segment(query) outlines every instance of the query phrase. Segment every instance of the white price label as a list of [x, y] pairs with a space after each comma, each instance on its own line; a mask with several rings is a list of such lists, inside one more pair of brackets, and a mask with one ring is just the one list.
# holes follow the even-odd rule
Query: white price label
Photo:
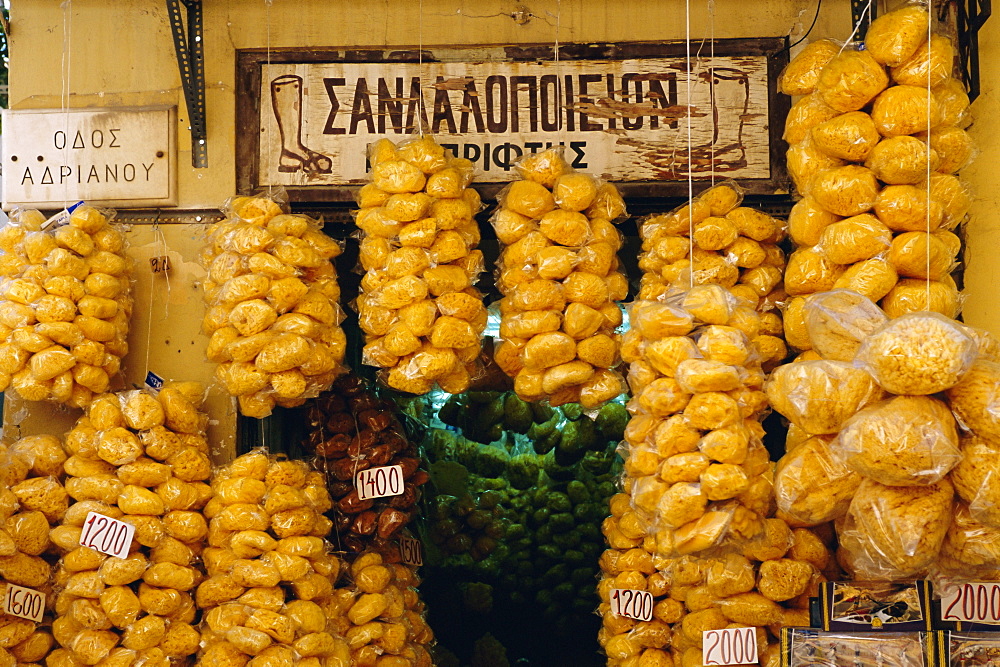
[[641, 621], [648, 621], [652, 620], [654, 602], [653, 597], [648, 591], [625, 589], [612, 589], [610, 597], [611, 610], [613, 614]]
[[360, 501], [376, 498], [401, 495], [404, 490], [402, 465], [394, 465], [371, 468], [362, 471], [357, 474], [355, 484]]
[[80, 541], [81, 546], [91, 548], [107, 555], [119, 558], [124, 558], [128, 556], [135, 529], [134, 525], [102, 515], [96, 512], [90, 512], [86, 519]]
[[751, 627], [703, 631], [703, 656], [702, 661], [704, 665], [739, 665], [758, 664], [757, 640], [756, 629]]
[[961, 621], [995, 625], [1000, 625], [1000, 583], [951, 583], [946, 585], [942, 593], [941, 610], [941, 617], [943, 621]]
[[8, 584], [4, 605], [4, 613], [9, 616], [14, 616], [41, 623], [45, 608], [45, 594], [29, 588]]
[[417, 539], [405, 537], [400, 537], [399, 541], [399, 545], [402, 563], [406, 565], [416, 566], [418, 567], [423, 565], [422, 554], [422, 543]]

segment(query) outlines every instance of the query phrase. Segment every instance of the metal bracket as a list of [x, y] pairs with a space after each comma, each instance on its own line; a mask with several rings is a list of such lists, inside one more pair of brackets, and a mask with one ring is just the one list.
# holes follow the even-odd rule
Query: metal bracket
[[877, 14], [877, 0], [851, 0], [852, 24], [858, 27], [854, 39], [859, 42], [863, 42], [870, 24]]
[[[201, 0], [166, 0], [180, 73], [188, 112], [192, 141], [192, 166], [196, 168], [208, 168], [208, 163], [203, 42], [202, 32], [203, 26]], [[186, 28], [181, 11], [182, 3], [186, 10]]]
[[970, 101], [976, 99], [980, 93], [979, 40], [979, 32], [991, 14], [991, 0], [957, 0], [957, 16], [958, 50], [963, 79], [968, 91]]

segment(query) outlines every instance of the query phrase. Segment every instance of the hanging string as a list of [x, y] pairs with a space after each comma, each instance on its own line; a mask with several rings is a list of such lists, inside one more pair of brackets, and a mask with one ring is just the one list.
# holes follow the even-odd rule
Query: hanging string
[[688, 200], [687, 204], [689, 251], [688, 257], [689, 261], [689, 278], [690, 288], [694, 287], [694, 259], [693, 255], [694, 247], [693, 234], [694, 230], [693, 215], [693, 179], [692, 150], [693, 146], [692, 133], [692, 80], [691, 57], [690, 12], [690, 0], [685, 0], [685, 33], [686, 55], [686, 83], [687, 111], [686, 115], [687, 131], [687, 160]]
[[711, 169], [710, 173], [711, 185], [714, 186], [716, 181], [715, 163], [716, 155], [717, 119], [715, 93], [714, 89], [715, 85], [714, 67], [715, 53], [715, 0], [708, 0], [708, 9], [710, 33], [710, 50], [709, 83], [710, 110], [712, 115], [712, 121], [710, 145], [710, 161]]
[[[69, 137], [70, 129], [69, 106], [71, 71], [72, 14], [72, 0], [65, 0], [61, 5], [63, 12], [63, 49], [61, 63], [61, 108], [64, 119], [64, 139], [63, 158], [64, 164], [68, 164], [70, 145]], [[68, 192], [69, 188], [69, 179], [63, 179], [64, 208], [68, 208], [69, 202]]]
[[423, 120], [425, 116], [423, 81], [423, 0], [419, 0], [418, 7], [419, 14], [418, 19], [418, 79], [419, 83], [418, 90], [418, 115], [417, 122], [419, 126], [419, 133], [422, 139], [425, 131]]
[[556, 24], [554, 46], [554, 59], [557, 79], [556, 92], [557, 98], [556, 103], [556, 107], [558, 114], [558, 123], [557, 127], [564, 144], [567, 138], [565, 133], [567, 124], [564, 120], [563, 108], [567, 107], [565, 110], [567, 115], [572, 112], [569, 100], [565, 100], [565, 105], [563, 104], [564, 100], [564, 80], [562, 72], [562, 64], [560, 58], [561, 12], [561, 0], [557, 0]]
[[925, 287], [926, 310], [931, 310], [931, 281], [930, 277], [931, 251], [930, 243], [931, 233], [931, 120], [932, 99], [931, 86], [932, 63], [931, 45], [933, 16], [932, 3], [928, 2], [927, 44], [927, 68], [926, 89], [927, 93], [926, 106], [926, 148], [925, 152], [926, 160], [926, 218], [925, 225], [927, 236], [925, 240], [925, 266], [926, 270]]
[[[273, 0], [264, 0], [265, 10], [266, 40], [266, 67], [267, 77], [271, 77], [271, 14], [270, 12]], [[270, 127], [267, 133], [267, 152], [268, 160], [272, 159], [273, 153], [274, 134], [277, 130], [276, 125], [276, 119], [272, 120], [273, 114], [268, 114]], [[269, 174], [267, 174], [268, 182], [272, 183], [276, 180]], [[278, 160], [279, 164], [281, 159], [279, 156]]]

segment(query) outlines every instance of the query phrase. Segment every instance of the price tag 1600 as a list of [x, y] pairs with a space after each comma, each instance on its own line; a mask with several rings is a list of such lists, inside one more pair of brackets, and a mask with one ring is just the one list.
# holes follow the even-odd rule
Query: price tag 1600
[[134, 525], [102, 515], [96, 512], [90, 512], [86, 518], [80, 541], [81, 546], [91, 548], [107, 555], [120, 558], [127, 558], [135, 530]]
[[404, 490], [402, 465], [393, 465], [370, 468], [357, 473], [355, 484], [360, 501], [376, 498], [401, 495]]
[[423, 565], [422, 554], [422, 543], [417, 539], [405, 537], [400, 537], [399, 542], [401, 560], [403, 564], [419, 567]]
[[35, 622], [41, 622], [45, 608], [45, 594], [37, 591], [8, 583], [5, 601], [3, 607], [5, 615], [18, 617]]
[[757, 637], [755, 627], [703, 631], [703, 664], [707, 666], [712, 665], [739, 665], [758, 664]]
[[956, 583], [946, 585], [942, 593], [941, 613], [943, 621], [960, 621], [993, 625], [1000, 625], [1000, 583]]
[[611, 610], [613, 614], [641, 621], [651, 621], [653, 616], [654, 597], [647, 591], [627, 589], [612, 589], [610, 597]]

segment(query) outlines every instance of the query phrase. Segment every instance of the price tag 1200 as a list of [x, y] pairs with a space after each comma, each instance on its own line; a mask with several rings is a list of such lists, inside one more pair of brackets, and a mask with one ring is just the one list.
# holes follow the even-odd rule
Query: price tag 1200
[[402, 494], [404, 490], [402, 465], [394, 465], [371, 468], [359, 472], [356, 477], [356, 487], [360, 500], [365, 500], [382, 497], [395, 496]]
[[942, 620], [947, 621], [960, 621], [994, 625], [1000, 625], [1000, 583], [971, 583], [952, 583], [944, 587], [941, 606]]
[[422, 543], [417, 539], [405, 537], [400, 537], [399, 544], [402, 564], [419, 567], [423, 565], [422, 554]]
[[86, 519], [80, 541], [81, 546], [91, 548], [110, 556], [121, 558], [127, 558], [136, 527], [131, 524], [102, 515], [96, 512], [90, 512]]
[[758, 664], [757, 640], [755, 627], [703, 631], [703, 664], [707, 666], [712, 665], [739, 665]]
[[641, 621], [648, 621], [652, 620], [654, 602], [653, 597], [648, 591], [625, 589], [612, 589], [610, 596], [611, 610], [613, 614]]
[[4, 613], [9, 616], [14, 616], [36, 622], [42, 622], [45, 606], [45, 594], [37, 591], [8, 583], [4, 607]]

